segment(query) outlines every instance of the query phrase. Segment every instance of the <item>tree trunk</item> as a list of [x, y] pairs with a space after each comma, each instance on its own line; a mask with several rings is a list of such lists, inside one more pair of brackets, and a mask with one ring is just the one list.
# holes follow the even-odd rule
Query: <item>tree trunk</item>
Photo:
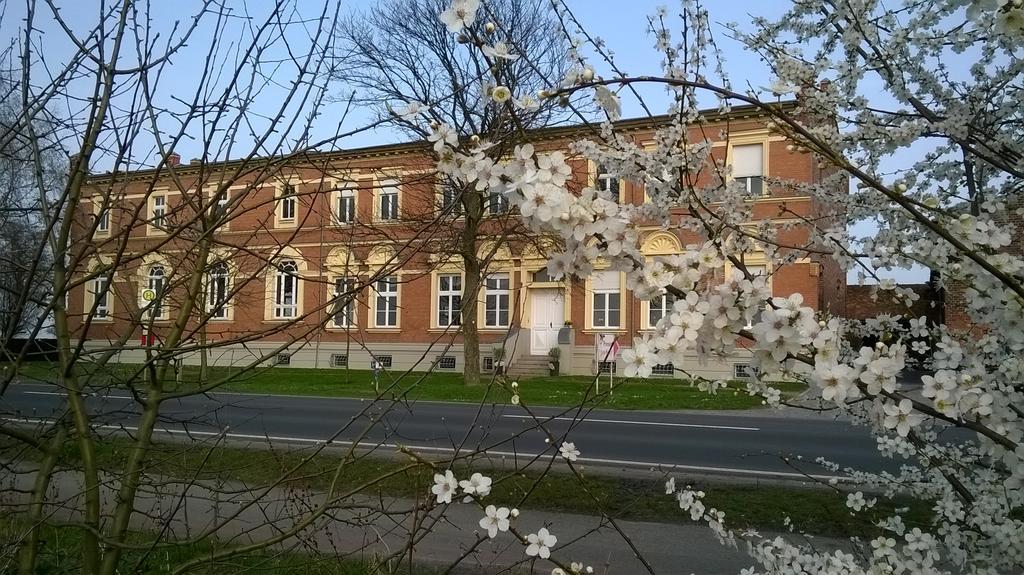
[[465, 210], [464, 228], [462, 229], [460, 251], [463, 261], [465, 272], [464, 286], [460, 312], [461, 316], [464, 352], [464, 381], [466, 385], [480, 385], [480, 345], [477, 321], [477, 304], [481, 283], [481, 267], [476, 246], [476, 238], [482, 213], [482, 205], [481, 192], [471, 189], [463, 189], [462, 198]]

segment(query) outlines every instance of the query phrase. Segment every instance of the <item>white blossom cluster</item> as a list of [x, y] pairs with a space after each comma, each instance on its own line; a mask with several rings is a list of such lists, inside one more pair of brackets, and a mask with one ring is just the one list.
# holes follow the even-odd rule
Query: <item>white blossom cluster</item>
[[[598, 268], [624, 271], [628, 288], [642, 300], [670, 294], [675, 302], [651, 333], [636, 337], [622, 356], [627, 376], [648, 377], [655, 365], [681, 364], [691, 355], [707, 361], [742, 347], [751, 351], [758, 378], [748, 387], [772, 405], [781, 402], [780, 393], [766, 383], [771, 377], [808, 381], [824, 406], [837, 408], [873, 431], [882, 455], [902, 460], [899, 473], [844, 472], [872, 491], [935, 501], [934, 523], [907, 530], [899, 511], [879, 522], [886, 535], [864, 543], [862, 553], [824, 552], [791, 541], [728, 530], [722, 512], [704, 507], [701, 491], [666, 489], [693, 519], [704, 521], [730, 546], [743, 539], [764, 572], [863, 573], [996, 572], [1024, 567], [1024, 523], [1014, 514], [1024, 507], [1024, 265], [1007, 222], [1022, 215], [1015, 200], [1024, 177], [1024, 130], [1015, 82], [1021, 77], [1022, 6], [1018, 0], [937, 0], [888, 8], [872, 1], [837, 3], [798, 2], [776, 22], [754, 19], [754, 32], [734, 28], [735, 37], [767, 60], [778, 79], [767, 89], [774, 95], [796, 93], [798, 109], [787, 121], [770, 121], [768, 128], [793, 140], [793, 150], [815, 155], [825, 172], [817, 184], [796, 184], [766, 179], [766, 186], [786, 186], [834, 210], [814, 229], [806, 251], [777, 240], [789, 224], [755, 221], [746, 192], [712, 156], [708, 137], [694, 138], [692, 127], [706, 127], [695, 93], [711, 71], [722, 76], [706, 12], [690, 1], [682, 4], [687, 43], [675, 42], [662, 13], [650, 19], [657, 49], [664, 54], [661, 80], [676, 94], [668, 125], [658, 129], [650, 146], [641, 147], [604, 122], [597, 141], [576, 141], [572, 151], [645, 188], [649, 203], [625, 206], [594, 185], [572, 190], [567, 156], [521, 144], [500, 164], [487, 156], [488, 142], [461, 140], [450, 126], [431, 126], [439, 171], [481, 191], [504, 194], [533, 230], [556, 235], [565, 247], [547, 266], [552, 277], [586, 277]], [[942, 287], [963, 289], [966, 317], [978, 327], [970, 338], [921, 317], [883, 316], [851, 323], [814, 311], [798, 294], [774, 298], [764, 278], [747, 273], [743, 255], [759, 250], [776, 266], [806, 256], [812, 248], [878, 281], [878, 290], [910, 305], [919, 295], [880, 275], [884, 270], [923, 264], [939, 272]], [[655, 228], [704, 237], [675, 255], [648, 257], [640, 250], [644, 231]], [[584, 88], [596, 75], [582, 59], [579, 67], [540, 98]], [[621, 100], [612, 86], [586, 86], [611, 121], [621, 114]], [[920, 396], [904, 393], [898, 383], [911, 362], [929, 369]], [[921, 141], [928, 146], [921, 159], [892, 171], [892, 158]], [[872, 237], [851, 238], [845, 223], [867, 218], [878, 224]], [[868, 508], [874, 501], [855, 491], [847, 499], [852, 513]], [[458, 11], [473, 2], [456, 0], [445, 22], [472, 24]], [[868, 80], [885, 86], [884, 101], [878, 105], [863, 89]], [[951, 80], [948, 63], [965, 57], [965, 76]], [[969, 437], [943, 438], [943, 430], [960, 426]], [[695, 185], [690, 175], [710, 174], [705, 184]], [[565, 444], [562, 455], [571, 461], [576, 446]], [[719, 90], [721, 112], [729, 109], [728, 99]], [[530, 543], [542, 554], [543, 536]], [[508, 51], [490, 47], [494, 59]]]

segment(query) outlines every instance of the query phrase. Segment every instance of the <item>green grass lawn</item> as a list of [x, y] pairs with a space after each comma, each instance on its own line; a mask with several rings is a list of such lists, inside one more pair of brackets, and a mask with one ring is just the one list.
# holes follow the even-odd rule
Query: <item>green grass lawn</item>
[[[157, 445], [149, 454], [147, 473], [186, 479], [242, 481], [252, 487], [272, 484], [301, 462], [305, 461], [284, 485], [327, 491], [337, 471], [338, 494], [357, 485], [368, 485], [361, 494], [411, 498], [428, 496], [434, 470], [425, 464], [409, 467], [411, 463], [365, 455], [347, 459], [334, 452], [321, 452], [310, 458], [310, 448], [282, 450], [248, 449], [237, 447], [201, 447], [169, 442]], [[930, 505], [918, 501], [881, 499], [873, 510], [854, 515], [845, 507], [845, 494], [822, 488], [785, 487], [776, 485], [747, 486], [701, 482], [693, 485], [706, 491], [705, 504], [725, 512], [730, 526], [779, 531], [786, 531], [785, 517], [807, 533], [836, 537], [867, 536], [879, 533], [873, 522], [898, 507], [910, 508], [904, 519], [909, 526], [925, 524], [931, 517]], [[682, 513], [673, 497], [664, 495], [664, 481], [587, 475], [584, 484], [566, 472], [543, 473], [509, 467], [489, 467], [482, 463], [471, 468], [494, 478], [493, 492], [487, 499], [495, 504], [531, 509], [589, 514], [606, 514], [614, 518], [690, 524], [689, 515]], [[98, 445], [97, 460], [102, 468], [115, 472], [121, 470], [130, 446], [126, 440], [109, 440]], [[73, 466], [78, 459], [71, 443], [62, 460]], [[469, 475], [470, 469], [461, 464], [453, 469], [461, 479]], [[681, 476], [676, 483], [683, 487]]]
[[[594, 378], [582, 376], [554, 376], [518, 380], [520, 400], [529, 405], [548, 406], [573, 406], [585, 401], [604, 408], [642, 410], [705, 409], [747, 409], [760, 406], [761, 400], [747, 394], [742, 383], [737, 382], [713, 395], [700, 391], [688, 381], [676, 379], [627, 380], [617, 378], [614, 390], [609, 394], [607, 377], [601, 378], [599, 395], [594, 392]], [[216, 391], [360, 398], [373, 398], [379, 395], [374, 391], [372, 374], [369, 370], [310, 369], [283, 367], [267, 367], [241, 374], [228, 368], [212, 368], [209, 374], [211, 381], [226, 380]], [[500, 383], [489, 378], [480, 386], [466, 386], [460, 373], [412, 373], [386, 372], [381, 375], [381, 395], [386, 398], [397, 396], [412, 400], [507, 403], [511, 395], [506, 382]], [[94, 385], [119, 384], [138, 376], [139, 365], [114, 364], [90, 379]], [[24, 365], [19, 372], [25, 380], [52, 381], [56, 376], [49, 365], [37, 362]], [[191, 366], [184, 369], [180, 379], [183, 390], [194, 386], [199, 370]], [[785, 397], [803, 392], [804, 385], [796, 383], [779, 383]], [[82, 371], [89, 374], [89, 365], [82, 365]]]
[[[272, 549], [228, 559], [220, 562], [210, 562], [188, 572], [201, 575], [217, 575], [227, 573], [268, 573], [276, 575], [364, 575], [387, 571], [375, 569], [369, 562], [343, 559], [328, 554], [316, 555], [294, 551]], [[42, 529], [40, 559], [36, 573], [51, 575], [81, 573], [82, 533], [79, 529], [46, 524]], [[224, 547], [213, 540], [198, 543], [167, 546], [152, 550], [130, 549], [124, 552], [121, 563], [122, 573], [166, 574], [179, 563], [199, 557]], [[0, 574], [17, 573], [17, 548], [27, 525], [13, 517], [0, 517]], [[153, 542], [153, 537], [143, 533], [133, 533], [130, 542], [141, 546]]]

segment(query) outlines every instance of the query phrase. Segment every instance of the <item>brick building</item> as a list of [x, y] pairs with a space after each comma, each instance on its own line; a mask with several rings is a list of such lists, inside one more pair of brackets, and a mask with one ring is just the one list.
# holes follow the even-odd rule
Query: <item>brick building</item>
[[[80, 282], [67, 301], [73, 335], [95, 350], [125, 341], [120, 361], [141, 361], [145, 343], [165, 340], [179, 325], [184, 343], [231, 341], [209, 353], [212, 364], [243, 364], [258, 358], [294, 366], [368, 368], [372, 354], [393, 369], [462, 370], [463, 356], [457, 314], [465, 281], [461, 259], [453, 254], [461, 219], [451, 191], [437, 181], [422, 143], [407, 143], [280, 159], [181, 164], [174, 154], [159, 169], [92, 176], [77, 221], [81, 248], [73, 260]], [[483, 370], [493, 369], [498, 347], [513, 370], [545, 369], [550, 348], [560, 348], [562, 373], [590, 374], [596, 371], [595, 336], [613, 333], [626, 348], [636, 334], [649, 330], [670, 304], [666, 299], [645, 302], [631, 296], [622, 274], [600, 270], [584, 281], [552, 281], [546, 272], [545, 239], [527, 234], [502, 197], [490, 197], [477, 248], [486, 261], [485, 279], [477, 300]], [[750, 108], [737, 108], [692, 133], [693, 141], [711, 137], [714, 157], [733, 166], [733, 177], [744, 179], [750, 191], [754, 220], [772, 219], [781, 226], [778, 239], [789, 246], [807, 245], [809, 233], [800, 218], [822, 221], [828, 209], [795, 187], [764, 180], [770, 177], [802, 183], [819, 181], [824, 174], [810, 155], [788, 148], [786, 139], [769, 133], [763, 118]], [[845, 274], [832, 260], [814, 253], [773, 269], [760, 251], [745, 256], [752, 272], [768, 274], [774, 295], [801, 293], [809, 306], [842, 314], [846, 287]], [[584, 158], [571, 158], [574, 185], [596, 185], [618, 193], [621, 202], [645, 202], [643, 183], [618, 179]], [[641, 238], [645, 255], [672, 254], [702, 239], [651, 226]], [[564, 150], [571, 139], [585, 134], [580, 126], [536, 130], [529, 137], [539, 151]], [[620, 121], [616, 130], [641, 145], [649, 144], [664, 118]], [[744, 357], [740, 354], [708, 365], [685, 367], [711, 376], [743, 374]], [[354, 299], [334, 296], [359, 291]], [[198, 361], [195, 354], [185, 354], [185, 361]]]

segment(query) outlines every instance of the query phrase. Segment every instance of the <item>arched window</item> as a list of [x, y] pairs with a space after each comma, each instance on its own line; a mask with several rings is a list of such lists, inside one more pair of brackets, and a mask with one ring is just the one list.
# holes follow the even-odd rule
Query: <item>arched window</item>
[[150, 267], [148, 275], [148, 289], [152, 291], [155, 296], [150, 305], [150, 316], [154, 319], [160, 319], [164, 318], [162, 300], [166, 285], [165, 268], [161, 265], [154, 265]]
[[208, 311], [212, 319], [224, 319], [228, 318], [229, 273], [228, 265], [224, 262], [216, 262], [210, 268], [208, 274], [208, 290], [207, 301]]
[[298, 266], [294, 260], [283, 260], [278, 264], [275, 279], [275, 287], [273, 313], [274, 318], [282, 319], [298, 317]]

